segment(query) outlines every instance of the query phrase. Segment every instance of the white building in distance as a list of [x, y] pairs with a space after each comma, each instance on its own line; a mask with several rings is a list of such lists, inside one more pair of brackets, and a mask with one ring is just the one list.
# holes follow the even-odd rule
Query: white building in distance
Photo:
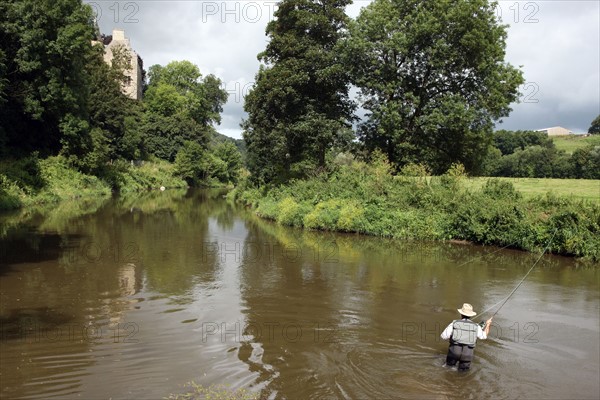
[[572, 135], [575, 133], [565, 128], [558, 126], [555, 127], [553, 127], [541, 129], [536, 130], [536, 132], [543, 132], [547, 134], [549, 136], [561, 136]]

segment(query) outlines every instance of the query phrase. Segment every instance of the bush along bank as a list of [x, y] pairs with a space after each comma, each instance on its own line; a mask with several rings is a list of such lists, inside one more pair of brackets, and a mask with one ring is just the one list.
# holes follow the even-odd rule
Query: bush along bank
[[585, 258], [595, 262], [600, 261], [600, 204], [592, 202], [548, 195], [525, 200], [509, 181], [490, 179], [479, 189], [469, 189], [463, 183], [465, 177], [460, 166], [453, 167], [443, 176], [429, 178], [412, 172], [420, 170], [414, 167], [404, 170], [407, 175], [393, 176], [389, 165], [384, 161], [368, 164], [355, 161], [348, 165], [338, 165], [329, 172], [304, 180], [291, 181], [281, 186], [254, 187], [245, 181], [227, 195], [230, 199], [252, 208], [259, 216], [276, 221], [280, 224], [315, 229], [360, 233], [402, 239], [425, 240], [464, 240], [479, 244], [492, 245], [541, 252], [556, 231], [549, 249], [551, 253]]
[[145, 162], [140, 166], [134, 166], [124, 161], [115, 163], [109, 166], [98, 176], [82, 173], [72, 166], [64, 156], [56, 156], [40, 159], [35, 155], [17, 160], [6, 160], [0, 161], [0, 211], [16, 209], [33, 205], [49, 203], [89, 196], [100, 197], [109, 197], [114, 190], [125, 193], [158, 188], [162, 186], [169, 188], [182, 187], [187, 187], [187, 182], [174, 175], [174, 166], [166, 161]]

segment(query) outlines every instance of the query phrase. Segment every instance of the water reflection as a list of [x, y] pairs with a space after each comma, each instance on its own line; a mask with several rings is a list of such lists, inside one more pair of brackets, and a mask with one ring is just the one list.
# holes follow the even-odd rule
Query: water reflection
[[[492, 339], [478, 345], [473, 371], [463, 375], [441, 368], [447, 347], [437, 335], [456, 315], [456, 308], [468, 300], [479, 312], [503, 299], [530, 268], [538, 255], [517, 251], [461, 244], [409, 242], [291, 229], [261, 220], [223, 200], [221, 191], [154, 191], [138, 197], [121, 197], [92, 204], [89, 209], [75, 204], [2, 216], [0, 259], [1, 397], [30, 398], [70, 397], [159, 398], [179, 391], [190, 380], [206, 385], [225, 383], [233, 388], [248, 387], [270, 398], [414, 398], [501, 397], [596, 398], [598, 394], [599, 322], [598, 268], [561, 257], [545, 256], [495, 320]], [[565, 336], [579, 338], [575, 341], [564, 341]]]
[[[581, 347], [591, 351], [584, 358], [596, 372], [599, 364], [589, 355], [598, 356], [598, 330], [591, 330], [585, 316], [594, 313], [593, 321], [597, 324], [598, 294], [597, 268], [577, 269], [577, 261], [547, 255], [531, 276], [530, 282], [496, 319], [491, 340], [481, 345], [477, 352], [478, 368], [491, 371], [483, 375], [472, 372], [461, 377], [442, 368], [446, 347], [437, 335], [456, 315], [456, 307], [466, 301], [473, 301], [481, 311], [503, 299], [539, 256], [517, 251], [466, 245], [390, 241], [372, 238], [304, 231], [286, 228], [245, 215], [249, 228], [245, 248], [255, 249], [257, 243], [274, 243], [280, 246], [279, 258], [270, 263], [255, 263], [258, 251], [248, 251], [242, 266], [242, 293], [249, 332], [263, 327], [262, 335], [250, 335], [239, 358], [261, 372], [260, 378], [267, 394], [284, 398], [297, 397], [388, 398], [392, 396], [427, 398], [453, 398], [458, 389], [465, 397], [499, 396], [521, 397], [537, 388], [555, 397], [570, 398], [569, 390], [575, 390], [583, 397], [593, 397], [598, 391], [597, 381], [587, 380], [577, 385], [548, 387], [540, 383], [549, 379], [579, 381], [576, 373], [569, 374], [571, 380], [562, 372], [541, 368], [541, 374], [524, 373], [528, 366], [544, 366], [546, 356], [560, 341], [559, 336], [551, 337], [550, 332], [573, 333], [551, 323], [561, 319], [567, 303], [578, 308], [570, 326], [586, 338], [585, 342], [566, 345], [561, 363], [565, 365], [569, 353], [581, 353]], [[273, 327], [271, 336], [264, 335], [265, 327]], [[543, 312], [550, 306], [554, 308], [551, 313]]]

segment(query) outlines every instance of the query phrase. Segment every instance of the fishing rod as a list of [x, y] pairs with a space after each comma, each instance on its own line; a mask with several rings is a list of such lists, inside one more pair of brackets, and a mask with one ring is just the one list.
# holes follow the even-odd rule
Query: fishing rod
[[559, 228], [557, 228], [550, 239], [543, 251], [535, 262], [529, 270], [521, 280], [511, 292], [504, 299], [500, 301], [476, 315], [473, 319], [477, 318], [494, 308], [501, 303], [500, 307], [494, 312], [490, 318], [493, 318], [500, 310], [517, 290], [525, 280], [530, 273], [535, 267], [549, 248]]

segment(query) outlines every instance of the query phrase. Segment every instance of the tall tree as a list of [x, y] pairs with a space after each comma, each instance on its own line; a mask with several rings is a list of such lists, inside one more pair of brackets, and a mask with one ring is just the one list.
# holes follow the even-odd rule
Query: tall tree
[[237, 183], [240, 168], [242, 168], [243, 164], [242, 156], [235, 144], [231, 141], [224, 141], [218, 145], [214, 148], [214, 152], [215, 156], [222, 160], [226, 165], [226, 181], [234, 183]]
[[159, 157], [173, 161], [176, 155], [186, 142], [195, 142], [206, 149], [214, 132], [213, 124], [220, 123], [220, 113], [227, 98], [227, 92], [221, 88], [221, 81], [213, 75], [208, 75], [203, 79], [198, 67], [192, 63], [184, 60], [171, 62], [165, 66], [154, 65], [149, 68], [149, 82], [145, 95], [147, 110], [143, 127], [147, 151]]
[[226, 91], [221, 86], [222, 81], [211, 74], [203, 78], [198, 67], [188, 60], [170, 62], [165, 66], [155, 65], [150, 68], [149, 75], [149, 83], [146, 95], [146, 100], [150, 109], [167, 116], [171, 116], [178, 112], [184, 112], [195, 121], [201, 125], [206, 126], [216, 123], [220, 123], [220, 114], [228, 96]]
[[84, 68], [92, 47], [90, 42], [94, 37], [91, 8], [77, 0], [5, 0], [0, 3], [0, 91], [0, 99], [6, 103], [0, 108], [0, 134], [7, 146], [17, 151], [43, 150], [49, 152], [56, 152], [61, 149], [69, 154], [82, 154], [89, 144], [89, 128], [86, 104], [89, 91], [89, 77]]
[[600, 134], [600, 115], [598, 115], [592, 122], [588, 130], [588, 133], [591, 134]]
[[248, 152], [248, 165], [254, 180], [262, 182], [281, 181], [295, 175], [302, 175], [307, 168], [324, 165], [326, 152], [334, 146], [349, 141], [348, 128], [352, 119], [353, 104], [348, 97], [349, 83], [347, 73], [335, 49], [349, 21], [343, 9], [351, 0], [282, 0], [275, 14], [275, 19], [268, 24], [266, 33], [271, 39], [265, 50], [257, 56], [263, 62], [256, 76], [256, 83], [245, 99], [244, 107], [249, 117], [242, 125]]
[[354, 83], [360, 88], [363, 108], [367, 110], [366, 119], [359, 127], [359, 136], [369, 150], [379, 148], [387, 154], [389, 159], [400, 166], [410, 162], [426, 162], [436, 173], [443, 172], [454, 162], [461, 162], [470, 170], [476, 170], [487, 150], [494, 122], [510, 113], [510, 103], [518, 100], [518, 86], [523, 83], [522, 72], [504, 61], [506, 33], [506, 27], [499, 24], [494, 8], [496, 4], [485, 0], [448, 0], [432, 1], [410, 0], [376, 0], [361, 11], [360, 15], [350, 28], [350, 38], [345, 44], [345, 52]]

